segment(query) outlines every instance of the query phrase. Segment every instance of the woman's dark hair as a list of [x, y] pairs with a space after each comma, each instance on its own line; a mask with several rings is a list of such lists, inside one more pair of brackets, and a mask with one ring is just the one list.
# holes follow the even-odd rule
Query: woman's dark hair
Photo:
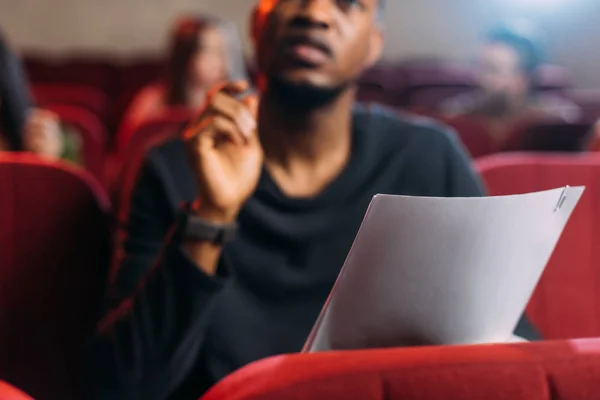
[[223, 21], [211, 16], [188, 16], [179, 20], [175, 27], [171, 40], [169, 54], [166, 69], [166, 104], [173, 106], [185, 104], [186, 100], [186, 88], [189, 65], [201, 45], [201, 37], [203, 32], [208, 29], [215, 28], [219, 29], [225, 37], [228, 54], [228, 66], [230, 78], [240, 79], [245, 77], [245, 73], [231, 69], [239, 69], [239, 59], [242, 58], [242, 66], [244, 66], [240, 43], [234, 29]]

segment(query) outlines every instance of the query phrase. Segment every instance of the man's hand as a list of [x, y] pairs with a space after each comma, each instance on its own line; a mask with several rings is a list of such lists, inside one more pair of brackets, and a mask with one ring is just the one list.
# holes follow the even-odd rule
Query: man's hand
[[207, 99], [206, 105], [198, 120], [191, 124], [184, 132], [184, 140], [191, 165], [197, 181], [200, 197], [196, 205], [196, 211], [199, 216], [215, 222], [224, 223], [233, 222], [243, 205], [255, 190], [262, 168], [263, 154], [257, 134], [257, 121], [258, 99], [253, 93], [242, 99], [235, 98], [250, 88], [247, 82], [240, 81], [219, 86], [213, 90]]
[[38, 109], [34, 109], [30, 113], [26, 122], [24, 133], [24, 146], [25, 150], [30, 151], [46, 158], [57, 159], [61, 157], [64, 147], [64, 139], [61, 130], [58, 116], [50, 111]]

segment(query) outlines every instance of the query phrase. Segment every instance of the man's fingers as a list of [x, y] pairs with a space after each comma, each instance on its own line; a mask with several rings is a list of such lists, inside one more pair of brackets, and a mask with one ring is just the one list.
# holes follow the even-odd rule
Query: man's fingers
[[250, 112], [256, 122], [258, 116], [259, 98], [257, 94], [252, 94], [250, 95], [249, 95], [243, 99], [243, 103], [247, 108]]
[[243, 80], [237, 80], [239, 81], [227, 82], [221, 83], [216, 85], [209, 90], [208, 97], [209, 100], [218, 93], [221, 92], [227, 94], [231, 96], [235, 96], [241, 94], [249, 89], [250, 86], [248, 82]]
[[242, 134], [247, 138], [251, 136], [256, 128], [256, 121], [253, 114], [245, 104], [229, 96], [219, 92], [214, 98], [209, 108], [210, 111], [217, 115], [222, 115], [235, 122]]
[[207, 117], [197, 125], [189, 127], [184, 134], [184, 139], [187, 140], [197, 139], [201, 141], [201, 143], [209, 143], [203, 139], [210, 139], [211, 143], [216, 143], [222, 140], [226, 140], [239, 145], [243, 145], [247, 140], [239, 130], [235, 122], [223, 116], [217, 116], [215, 117]]

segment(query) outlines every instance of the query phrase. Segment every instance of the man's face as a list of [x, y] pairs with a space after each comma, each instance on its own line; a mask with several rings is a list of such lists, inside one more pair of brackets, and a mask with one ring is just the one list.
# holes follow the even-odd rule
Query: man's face
[[499, 101], [510, 101], [524, 97], [527, 93], [528, 89], [528, 84], [526, 75], [522, 69], [518, 52], [512, 47], [502, 43], [488, 43], [482, 47], [481, 52], [479, 56], [478, 81], [480, 87], [489, 99], [495, 99]]
[[356, 80], [363, 70], [378, 59], [381, 49], [381, 33], [376, 20], [378, 0], [270, 0], [273, 4], [271, 8], [265, 11], [264, 20], [260, 22], [259, 33], [256, 38], [258, 62], [261, 72], [270, 80], [276, 79], [289, 85], [327, 90], [342, 87]]

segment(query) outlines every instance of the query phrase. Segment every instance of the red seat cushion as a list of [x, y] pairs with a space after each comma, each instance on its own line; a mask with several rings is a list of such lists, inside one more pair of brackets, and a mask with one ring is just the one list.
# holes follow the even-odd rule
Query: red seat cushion
[[269, 358], [247, 366], [227, 377], [203, 396], [201, 400], [339, 399], [384, 400], [428, 400], [451, 399], [488, 400], [584, 400], [596, 398], [600, 373], [600, 341], [590, 342], [552, 342], [503, 345], [430, 347], [287, 355]]

